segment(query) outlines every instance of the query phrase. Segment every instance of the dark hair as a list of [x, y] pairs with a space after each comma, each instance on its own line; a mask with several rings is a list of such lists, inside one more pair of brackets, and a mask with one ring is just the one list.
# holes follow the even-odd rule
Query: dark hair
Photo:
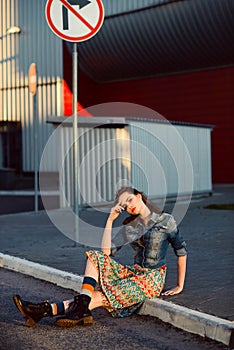
[[[152, 213], [153, 212], [154, 212], [158, 214], [161, 214], [163, 211], [150, 200], [147, 197], [144, 193], [132, 187], [121, 187], [117, 192], [115, 198], [115, 204], [119, 203], [118, 202], [119, 197], [125, 192], [127, 192], [134, 195], [141, 194], [143, 202], [145, 203]], [[129, 215], [123, 222], [124, 226], [125, 225], [136, 219], [136, 217], [139, 215]]]

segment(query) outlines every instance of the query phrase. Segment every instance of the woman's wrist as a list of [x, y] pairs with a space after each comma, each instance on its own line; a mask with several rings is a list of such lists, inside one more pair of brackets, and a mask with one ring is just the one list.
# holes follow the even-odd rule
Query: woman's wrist
[[177, 288], [178, 288], [182, 290], [183, 290], [184, 286], [185, 285], [177, 284]]
[[109, 229], [111, 233], [112, 230], [113, 222], [113, 221], [115, 221], [110, 218], [108, 218], [106, 222], [105, 229]]
[[106, 223], [109, 224], [111, 224], [112, 225], [114, 220], [109, 216]]

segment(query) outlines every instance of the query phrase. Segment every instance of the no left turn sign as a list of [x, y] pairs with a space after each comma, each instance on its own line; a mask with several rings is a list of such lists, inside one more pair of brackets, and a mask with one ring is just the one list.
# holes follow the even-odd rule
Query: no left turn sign
[[54, 33], [62, 39], [68, 41], [75, 42], [79, 42], [87, 40], [94, 36], [98, 32], [101, 27], [103, 23], [104, 17], [104, 8], [101, 0], [48, 0], [46, 6], [45, 12], [47, 21], [49, 26]]

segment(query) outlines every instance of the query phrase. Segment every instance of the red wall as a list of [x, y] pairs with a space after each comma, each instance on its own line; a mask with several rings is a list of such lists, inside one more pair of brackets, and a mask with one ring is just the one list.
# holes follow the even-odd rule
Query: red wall
[[[96, 83], [86, 76], [81, 72], [79, 72], [79, 102], [85, 107], [91, 106], [96, 104], [110, 102], [127, 102], [140, 104], [153, 109], [161, 114], [169, 120], [176, 121], [182, 121], [215, 125], [212, 135], [212, 161], [213, 167], [212, 172], [213, 182], [234, 183], [233, 147], [234, 129], [234, 67], [229, 67], [225, 68], [189, 73], [178, 74], [159, 77], [135, 80], [100, 84]], [[67, 63], [64, 72], [64, 78], [68, 85], [71, 85], [71, 70], [67, 69]], [[64, 104], [64, 108], [65, 115], [68, 110], [65, 97]], [[65, 50], [64, 55], [66, 59], [70, 59]]]

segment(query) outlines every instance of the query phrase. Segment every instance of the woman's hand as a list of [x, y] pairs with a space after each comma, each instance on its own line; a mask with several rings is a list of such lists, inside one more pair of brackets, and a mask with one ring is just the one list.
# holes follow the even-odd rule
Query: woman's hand
[[179, 294], [181, 291], [182, 293], [183, 287], [177, 286], [174, 288], [170, 289], [160, 295], [166, 296]]
[[177, 259], [177, 267], [178, 271], [177, 282], [177, 286], [174, 288], [168, 290], [161, 294], [162, 295], [166, 296], [179, 294], [183, 290], [185, 277], [186, 269], [186, 264], [187, 256], [185, 255], [183, 256], [179, 256]]
[[112, 222], [117, 219], [117, 218], [122, 211], [124, 211], [124, 208], [118, 204], [112, 208], [111, 209], [108, 220], [112, 221]]

